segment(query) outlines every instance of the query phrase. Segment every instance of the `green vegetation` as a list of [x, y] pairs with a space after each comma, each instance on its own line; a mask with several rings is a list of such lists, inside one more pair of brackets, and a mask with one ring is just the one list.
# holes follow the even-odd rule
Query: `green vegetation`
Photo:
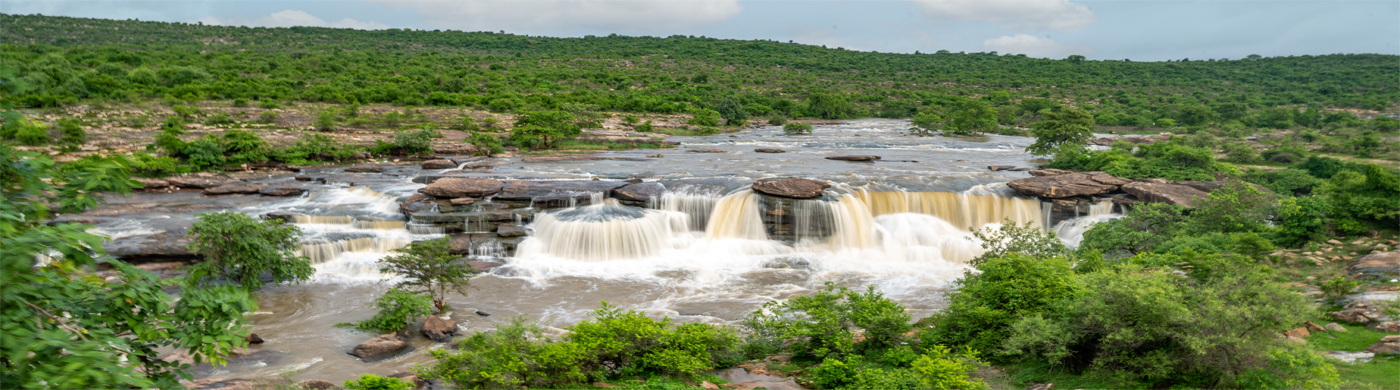
[[358, 379], [344, 382], [343, 385], [346, 389], [353, 390], [414, 390], [416, 385], [398, 378], [390, 377], [383, 377], [371, 374], [362, 374]]
[[476, 272], [471, 266], [457, 263], [458, 256], [451, 254], [449, 250], [449, 237], [435, 240], [417, 241], [395, 250], [396, 254], [380, 259], [380, 272], [397, 274], [405, 279], [397, 284], [395, 288], [414, 291], [430, 298], [434, 308], [439, 312], [445, 312], [448, 308], [446, 301], [446, 294], [453, 291], [465, 296], [470, 277]]
[[783, 130], [785, 134], [792, 135], [811, 134], [813, 126], [809, 123], [789, 122], [783, 125]]
[[403, 329], [418, 319], [431, 314], [433, 307], [431, 297], [419, 293], [398, 288], [392, 288], [374, 301], [373, 307], [380, 310], [371, 318], [353, 323], [341, 323], [336, 326], [352, 326], [359, 330], [378, 333], [387, 333], [396, 332]]
[[269, 274], [274, 284], [307, 280], [314, 272], [306, 258], [296, 254], [300, 249], [300, 228], [285, 224], [279, 220], [260, 221], [242, 213], [230, 211], [197, 214], [198, 220], [188, 233], [195, 238], [189, 248], [202, 257], [202, 261], [188, 268], [187, 285], [196, 286], [222, 280], [226, 280], [251, 291], [264, 285], [261, 275]]

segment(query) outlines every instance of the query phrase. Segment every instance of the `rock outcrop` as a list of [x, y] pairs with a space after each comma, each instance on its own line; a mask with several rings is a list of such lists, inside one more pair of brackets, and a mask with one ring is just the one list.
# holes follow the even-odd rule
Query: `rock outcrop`
[[[1130, 181], [1112, 176], [1101, 172], [1085, 172], [1081, 173], [1070, 173], [1047, 175], [1014, 180], [1007, 183], [1007, 186], [1023, 194], [1046, 198], [1063, 198], [1104, 194], [1116, 191], [1124, 184], [1130, 183]], [[1031, 171], [1034, 176], [1036, 171]]]
[[247, 194], [253, 194], [258, 193], [264, 189], [267, 186], [263, 184], [241, 183], [235, 183], [233, 184], [227, 184], [215, 187], [204, 189], [202, 192], [207, 195]]
[[383, 166], [367, 165], [362, 165], [358, 166], [354, 166], [345, 168], [345, 172], [358, 173], [379, 173], [383, 172], [385, 168]]
[[1400, 354], [1400, 335], [1390, 335], [1384, 337], [1377, 343], [1367, 348], [1364, 352], [1369, 352], [1377, 354]]
[[217, 187], [238, 181], [230, 178], [218, 176], [200, 176], [188, 175], [186, 176], [173, 176], [165, 179], [169, 184], [176, 187], [202, 189]]
[[753, 183], [752, 189], [757, 192], [768, 195], [790, 198], [801, 199], [809, 199], [821, 197], [823, 190], [832, 187], [828, 182], [795, 177], [789, 177], [787, 178], [767, 178], [758, 180]]
[[786, 153], [786, 151], [781, 149], [773, 148], [756, 148], [754, 151], [758, 153]]
[[444, 159], [425, 160], [421, 165], [421, 169], [448, 169], [455, 168], [459, 165], [450, 160]]
[[639, 201], [644, 202], [650, 199], [659, 199], [666, 190], [664, 186], [656, 182], [643, 182], [641, 183], [634, 183], [612, 190], [612, 196], [620, 200], [635, 201]]
[[498, 180], [486, 178], [444, 178], [436, 181], [426, 187], [418, 190], [418, 192], [435, 197], [447, 199], [469, 197], [483, 197], [496, 194], [502, 190], [504, 183]]
[[1394, 277], [1400, 274], [1400, 251], [1391, 251], [1389, 252], [1374, 252], [1364, 256], [1355, 259], [1347, 263], [1345, 272], [1349, 275], [1362, 274], [1383, 277]]
[[306, 193], [308, 189], [296, 187], [270, 187], [259, 191], [260, 194], [266, 196], [275, 196], [282, 197], [299, 196]]
[[155, 189], [164, 188], [172, 185], [167, 181], [162, 179], [142, 178], [136, 177], [130, 178], [142, 184], [144, 189]]
[[356, 346], [349, 354], [360, 358], [366, 362], [371, 362], [381, 360], [395, 356], [400, 352], [408, 348], [408, 344], [401, 340], [393, 333], [386, 333], [366, 341]]
[[1137, 200], [1148, 202], [1166, 203], [1188, 207], [1194, 207], [1196, 200], [1208, 198], [1208, 193], [1186, 185], [1144, 182], [1133, 182], [1121, 186], [1123, 191], [1133, 195]]

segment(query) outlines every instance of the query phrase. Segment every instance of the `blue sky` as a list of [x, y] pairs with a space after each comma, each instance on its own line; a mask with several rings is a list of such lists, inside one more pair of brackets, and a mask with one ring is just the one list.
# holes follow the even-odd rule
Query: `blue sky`
[[527, 0], [499, 1], [383, 0], [313, 1], [211, 0], [152, 1], [102, 0], [0, 0], [0, 13], [35, 14], [278, 27], [296, 25], [370, 29], [387, 28], [440, 29], [471, 31], [504, 31], [517, 34], [556, 36], [605, 35], [609, 34], [666, 36], [678, 34], [737, 39], [769, 39], [879, 52], [950, 51], [1017, 53], [1058, 59], [1076, 53], [1094, 59], [1130, 59], [1138, 61], [1221, 58], [1237, 59], [1252, 54], [1271, 56], [1347, 53], [1400, 54], [1400, 1], [1253, 1], [937, 0], [819, 0], [790, 1], [712, 0], [707, 1]]

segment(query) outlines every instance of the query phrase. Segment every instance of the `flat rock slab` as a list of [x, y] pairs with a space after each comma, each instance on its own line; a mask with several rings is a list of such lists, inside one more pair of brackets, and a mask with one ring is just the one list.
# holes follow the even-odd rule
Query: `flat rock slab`
[[726, 153], [727, 151], [723, 149], [691, 149], [687, 152], [696, 153]]
[[1028, 173], [1032, 175], [1037, 177], [1052, 176], [1074, 173], [1073, 171], [1058, 169], [1037, 169], [1028, 171]]
[[519, 226], [502, 224], [497, 226], [497, 235], [503, 237], [521, 237], [526, 235], [527, 233], [525, 228]]
[[825, 159], [832, 160], [846, 161], [859, 162], [871, 162], [882, 159], [880, 156], [866, 155], [854, 155], [852, 156], [831, 156], [825, 157]]
[[782, 197], [800, 199], [809, 199], [821, 197], [823, 190], [832, 187], [828, 182], [796, 177], [789, 177], [787, 178], [766, 178], [755, 181], [752, 187], [754, 191], [764, 194]]
[[646, 201], [650, 199], [659, 199], [666, 191], [666, 187], [659, 183], [655, 182], [643, 182], [641, 183], [634, 183], [612, 190], [612, 197], [622, 200], [639, 201]]
[[419, 193], [439, 198], [450, 199], [468, 197], [478, 198], [493, 195], [502, 190], [504, 183], [498, 180], [486, 178], [444, 178], [433, 182], [426, 187], [418, 190]]
[[387, 333], [368, 340], [356, 346], [349, 354], [360, 358], [367, 363], [386, 359], [394, 356], [408, 348], [408, 344], [401, 340], [393, 333]]
[[758, 148], [754, 150], [754, 151], [758, 153], [786, 153], [786, 151], [781, 149], [771, 148]]
[[459, 165], [451, 160], [443, 159], [435, 159], [433, 160], [424, 161], [421, 165], [421, 169], [446, 169], [455, 168]]
[[253, 194], [258, 193], [264, 189], [267, 186], [263, 184], [239, 183], [234, 184], [228, 184], [216, 187], [203, 189], [203, 193], [207, 195], [247, 194]]
[[1400, 251], [1392, 251], [1388, 252], [1375, 252], [1355, 259], [1347, 263], [1346, 268], [1347, 274], [1353, 275], [1358, 273], [1382, 277], [1391, 277], [1400, 276]]
[[190, 188], [203, 189], [217, 187], [238, 181], [231, 178], [214, 176], [212, 177], [188, 176], [173, 176], [165, 179], [170, 185], [183, 188]]
[[1098, 172], [1089, 172], [1087, 173], [1070, 173], [1019, 179], [1008, 182], [1007, 186], [1023, 194], [1033, 196], [1048, 198], [1062, 198], [1102, 194], [1117, 191], [1122, 184], [1130, 183], [1130, 181]]
[[513, 180], [506, 183], [494, 199], [507, 200], [533, 200], [551, 195], [572, 194], [585, 194], [597, 192], [607, 193], [617, 188], [631, 184], [624, 181], [598, 180], [578, 181], [529, 181]]
[[993, 166], [988, 166], [987, 168], [991, 171], [1002, 171], [1011, 170], [1017, 167], [1009, 165], [995, 165]]
[[305, 194], [308, 189], [296, 187], [272, 187], [270, 188], [266, 188], [259, 192], [261, 195], [268, 196], [277, 196], [281, 197], [298, 196]]
[[1198, 199], [1204, 199], [1208, 198], [1209, 193], [1184, 185], [1141, 182], [1134, 182], [1123, 185], [1120, 189], [1130, 194], [1140, 201], [1158, 203], [1165, 203], [1183, 206], [1188, 208], [1193, 207]]
[[144, 178], [135, 177], [130, 179], [137, 181], [142, 184], [144, 189], [153, 189], [169, 187], [171, 185], [168, 181], [160, 179]]
[[381, 166], [369, 165], [363, 165], [359, 166], [354, 166], [346, 168], [344, 172], [363, 173], [380, 173], [384, 171], [385, 167]]

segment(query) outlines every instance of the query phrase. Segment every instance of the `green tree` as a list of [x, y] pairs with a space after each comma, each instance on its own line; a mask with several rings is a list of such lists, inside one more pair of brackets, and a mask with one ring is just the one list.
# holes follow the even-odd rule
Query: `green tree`
[[700, 126], [707, 126], [711, 127], [720, 125], [719, 120], [721, 119], [721, 115], [718, 111], [700, 108], [692, 111], [692, 118], [688, 123]]
[[[47, 224], [54, 212], [75, 213], [100, 205], [102, 192], [125, 194], [139, 185], [129, 179], [129, 171], [122, 159], [100, 159], [79, 170], [57, 171], [52, 161], [39, 154], [20, 152], [0, 143], [0, 335], [0, 388], [180, 388], [178, 380], [190, 378], [188, 368], [157, 358], [170, 349], [186, 351], [198, 362], [209, 361], [219, 365], [223, 357], [242, 345], [247, 330], [241, 313], [256, 310], [245, 292], [231, 287], [185, 290], [178, 301], [161, 290], [168, 286], [154, 275], [107, 256], [102, 248], [104, 238], [87, 232], [92, 226], [76, 223]], [[97, 267], [99, 258], [112, 268], [119, 282], [109, 282], [87, 270]]]
[[737, 98], [733, 96], [727, 96], [718, 107], [718, 111], [720, 115], [727, 123], [732, 124], [738, 121], [747, 120], [750, 116]]
[[472, 131], [466, 141], [477, 148], [475, 154], [490, 156], [504, 152], [504, 144], [501, 139], [494, 135], [477, 131]]
[[279, 220], [260, 221], [245, 214], [229, 211], [197, 214], [197, 221], [188, 232], [194, 239], [189, 248], [204, 259], [199, 263], [189, 267], [186, 286], [198, 286], [217, 280], [228, 280], [248, 290], [259, 289], [264, 283], [259, 276], [268, 272], [273, 284], [308, 280], [314, 271], [306, 257], [295, 254], [300, 250], [300, 228], [286, 224]]
[[949, 115], [947, 128], [958, 134], [974, 134], [993, 131], [999, 127], [996, 110], [984, 101], [978, 100], [967, 100], [952, 111]]
[[398, 288], [392, 288], [383, 295], [375, 299], [373, 306], [379, 310], [372, 318], [351, 324], [347, 323], [336, 324], [339, 326], [352, 326], [359, 330], [380, 333], [388, 333], [400, 331], [417, 319], [431, 314], [433, 309], [431, 298], [414, 292]]
[[924, 112], [914, 116], [911, 121], [912, 126], [910, 130], [912, 134], [916, 135], [925, 136], [931, 135], [941, 127], [943, 119], [934, 113]]
[[405, 279], [395, 287], [417, 291], [431, 298], [433, 306], [441, 313], [449, 309], [446, 300], [448, 292], [456, 292], [465, 296], [470, 279], [476, 271], [469, 265], [455, 261], [461, 256], [451, 255], [447, 237], [435, 240], [417, 241], [394, 251], [398, 253], [381, 259], [381, 272], [397, 274]]
[[71, 151], [75, 151], [83, 144], [87, 142], [87, 133], [82, 129], [81, 122], [76, 119], [63, 119], [56, 122], [59, 128], [60, 138], [57, 142], [63, 146], [65, 150]]
[[332, 110], [328, 109], [323, 111], [318, 115], [318, 119], [314, 122], [314, 126], [317, 131], [327, 132], [335, 130], [336, 121], [335, 114]]
[[1031, 134], [1037, 138], [1035, 142], [1025, 149], [1032, 154], [1040, 156], [1053, 155], [1068, 150], [1080, 150], [1086, 147], [1089, 140], [1094, 139], [1093, 130], [1095, 124], [1093, 116], [1086, 111], [1078, 109], [1066, 109], [1044, 113], [1042, 120], [1032, 125]]
[[510, 141], [515, 144], [535, 148], [551, 148], [556, 140], [573, 138], [581, 134], [581, 129], [574, 121], [573, 115], [566, 111], [559, 110], [530, 112], [518, 117], [511, 132]]
[[790, 135], [811, 134], [813, 127], [811, 124], [807, 123], [794, 122], [790, 122], [783, 125], [783, 130], [785, 134]]
[[845, 94], [839, 94], [816, 93], [809, 96], [807, 100], [808, 106], [808, 110], [812, 115], [825, 119], [844, 119], [852, 117], [855, 113], [855, 108]]
[[346, 389], [353, 390], [412, 390], [416, 388], [414, 384], [395, 377], [384, 377], [371, 374], [361, 374], [358, 379], [344, 382], [343, 385]]

